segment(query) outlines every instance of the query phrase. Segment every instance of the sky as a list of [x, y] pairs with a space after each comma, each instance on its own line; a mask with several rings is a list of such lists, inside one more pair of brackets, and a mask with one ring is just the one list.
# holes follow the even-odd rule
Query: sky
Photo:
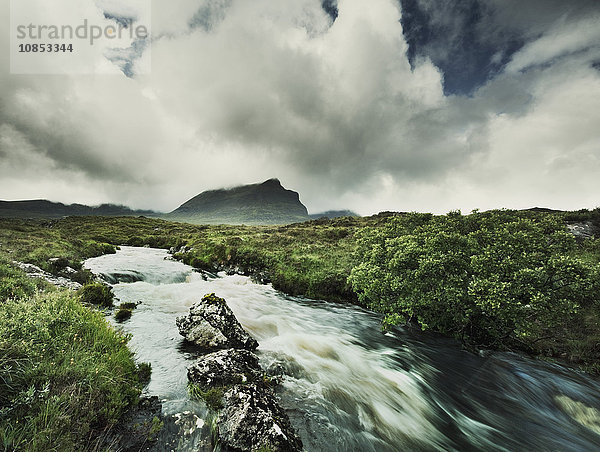
[[350, 209], [365, 215], [387, 210], [445, 213], [451, 210], [545, 207], [564, 209], [600, 207], [600, 2], [593, 0], [189, 0], [152, 1], [150, 11], [136, 1], [78, 0], [75, 6], [56, 0], [51, 13], [54, 21], [93, 16], [102, 24], [116, 24], [128, 17], [151, 22], [151, 36], [90, 53], [97, 71], [89, 74], [68, 73], [57, 75], [11, 73], [10, 54], [15, 51], [9, 0], [1, 0], [0, 69], [0, 200], [39, 199], [94, 205], [107, 202], [168, 212], [202, 191], [279, 178], [285, 187], [297, 191], [311, 213], [334, 209]]

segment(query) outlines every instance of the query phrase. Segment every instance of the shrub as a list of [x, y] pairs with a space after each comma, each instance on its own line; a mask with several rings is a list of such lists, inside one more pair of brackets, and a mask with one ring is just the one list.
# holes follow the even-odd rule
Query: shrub
[[114, 296], [110, 287], [101, 283], [91, 283], [83, 286], [79, 291], [80, 302], [107, 307], [112, 307]]
[[143, 362], [138, 364], [138, 378], [141, 384], [147, 384], [150, 380], [151, 379], [152, 367], [150, 363], [147, 363]]
[[70, 279], [83, 285], [88, 284], [94, 281], [94, 276], [92, 272], [87, 269], [81, 269], [70, 275]]
[[581, 305], [597, 302], [598, 294], [594, 289], [597, 269], [574, 256], [576, 242], [558, 218], [546, 215], [527, 219], [516, 214], [501, 211], [467, 216], [452, 213], [445, 217], [423, 218], [393, 218], [386, 227], [366, 230], [361, 236], [359, 253], [363, 262], [352, 270], [349, 280], [363, 303], [386, 315], [385, 324], [392, 325], [404, 320], [414, 320], [424, 329], [430, 329], [457, 337], [466, 342], [488, 346], [497, 346], [534, 341], [544, 331], [562, 324], [574, 315]]
[[83, 254], [88, 257], [96, 257], [101, 256], [107, 254], [116, 254], [116, 246], [106, 243], [101, 243], [94, 241], [86, 241], [83, 251]]
[[125, 308], [121, 306], [120, 306], [114, 316], [117, 321], [122, 322], [131, 318], [132, 314], [132, 309]]

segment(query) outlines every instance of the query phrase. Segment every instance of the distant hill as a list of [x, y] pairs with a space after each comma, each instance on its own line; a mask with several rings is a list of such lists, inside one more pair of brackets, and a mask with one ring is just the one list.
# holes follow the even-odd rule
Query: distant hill
[[158, 215], [156, 212], [143, 210], [133, 210], [127, 207], [119, 205], [108, 204], [92, 207], [80, 204], [76, 204], [66, 205], [62, 203], [57, 203], [46, 200], [27, 200], [25, 201], [0, 201], [0, 218], [60, 218], [68, 216], [138, 216], [142, 215], [149, 216], [154, 216]]
[[286, 224], [310, 220], [307, 209], [300, 201], [298, 193], [284, 188], [278, 179], [271, 179], [262, 183], [242, 186], [229, 189], [224, 189], [205, 191], [184, 203], [178, 208], [163, 217], [170, 220], [183, 221], [198, 224]]
[[311, 214], [308, 216], [312, 219], [326, 218], [333, 219], [343, 217], [359, 217], [361, 216], [352, 211], [348, 210], [332, 210], [321, 213], [315, 214]]

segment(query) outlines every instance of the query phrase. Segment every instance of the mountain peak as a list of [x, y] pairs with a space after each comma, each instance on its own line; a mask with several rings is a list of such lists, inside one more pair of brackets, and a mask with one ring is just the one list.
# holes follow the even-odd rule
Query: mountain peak
[[170, 218], [199, 224], [203, 223], [254, 224], [283, 224], [309, 220], [307, 208], [300, 202], [299, 193], [284, 188], [278, 178], [273, 178], [260, 183], [240, 186], [228, 189], [222, 189], [205, 191], [194, 197], [169, 214]]
[[261, 185], [276, 186], [282, 187], [280, 180], [276, 178], [271, 178], [262, 183]]

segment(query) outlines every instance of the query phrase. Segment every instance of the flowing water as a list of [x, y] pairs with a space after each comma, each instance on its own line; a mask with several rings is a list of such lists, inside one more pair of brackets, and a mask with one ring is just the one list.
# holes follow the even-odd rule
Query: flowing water
[[[183, 264], [168, 259], [166, 251], [146, 248], [123, 247], [118, 253], [88, 260], [85, 266], [113, 284], [115, 295], [122, 301], [140, 302], [131, 319], [118, 326], [133, 335], [130, 344], [140, 361], [151, 362], [153, 371], [147, 392], [163, 399], [163, 412], [168, 415], [190, 411], [203, 420], [207, 414], [204, 405], [190, 400], [187, 394], [186, 368], [195, 358], [194, 352], [183, 343], [175, 324], [176, 317], [187, 314], [190, 306], [205, 294], [213, 292], [225, 299], [245, 329], [260, 342], [258, 352], [262, 366], [271, 373], [285, 375], [277, 393], [307, 451], [389, 451], [422, 450], [547, 451], [600, 451], [600, 384], [587, 376], [553, 365], [505, 353], [495, 353], [483, 358], [461, 350], [453, 341], [400, 329], [384, 335], [379, 330], [380, 317], [361, 308], [285, 296], [267, 285], [258, 285], [241, 276], [208, 277]], [[179, 450], [192, 450], [190, 442], [180, 444]]]

